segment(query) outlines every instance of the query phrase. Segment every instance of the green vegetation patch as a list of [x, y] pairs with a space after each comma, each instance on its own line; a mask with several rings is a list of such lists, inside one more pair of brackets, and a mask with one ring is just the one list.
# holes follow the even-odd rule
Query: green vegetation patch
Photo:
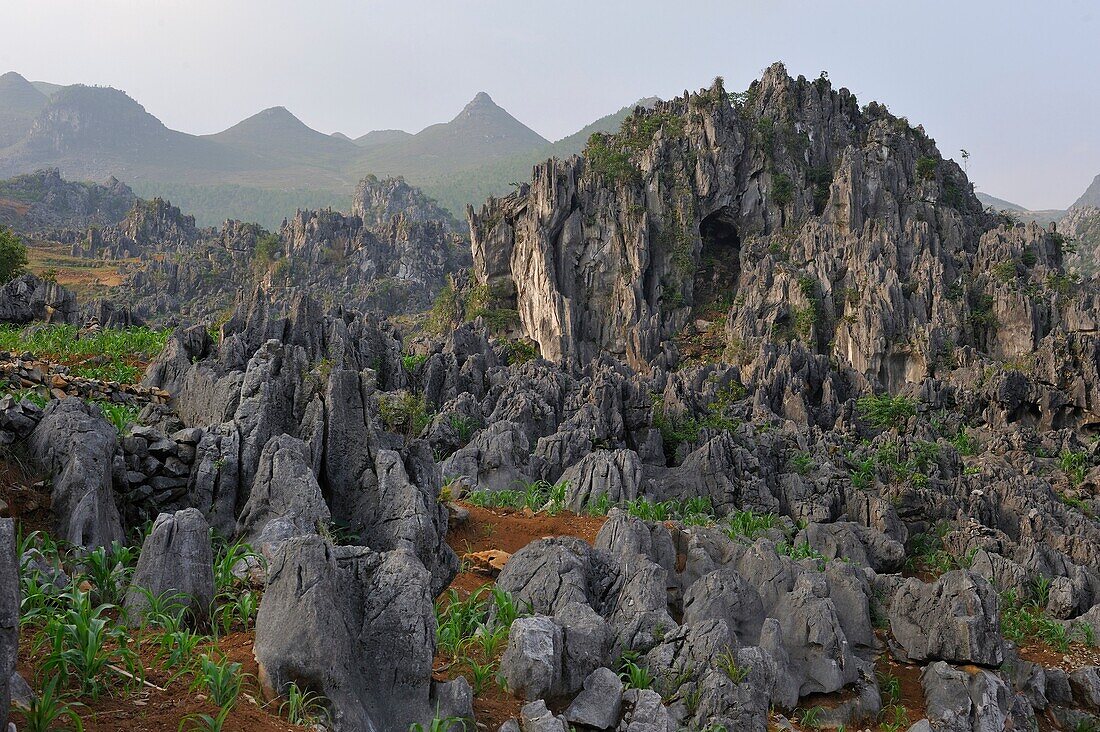
[[78, 326], [69, 324], [20, 326], [5, 324], [0, 326], [0, 349], [18, 354], [28, 352], [38, 358], [69, 365], [71, 374], [80, 377], [125, 383], [134, 383], [141, 378], [144, 364], [156, 357], [164, 349], [170, 331], [139, 327], [120, 329], [104, 329], [90, 333], [82, 333]]

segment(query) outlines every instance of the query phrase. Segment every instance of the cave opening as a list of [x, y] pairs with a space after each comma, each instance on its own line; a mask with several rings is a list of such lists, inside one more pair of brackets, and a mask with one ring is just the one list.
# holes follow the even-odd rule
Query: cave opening
[[724, 206], [703, 219], [700, 224], [699, 231], [702, 243], [700, 263], [695, 273], [693, 288], [693, 296], [696, 312], [702, 315], [723, 315], [732, 305], [735, 297], [740, 269], [740, 240], [733, 211], [728, 206]]

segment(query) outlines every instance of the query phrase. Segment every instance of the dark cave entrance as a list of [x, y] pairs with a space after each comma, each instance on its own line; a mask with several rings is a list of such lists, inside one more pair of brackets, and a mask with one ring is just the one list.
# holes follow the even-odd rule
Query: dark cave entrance
[[693, 297], [696, 315], [711, 318], [724, 315], [733, 304], [740, 270], [740, 241], [733, 213], [728, 206], [724, 206], [703, 219], [699, 228], [702, 246], [699, 266], [694, 274]]

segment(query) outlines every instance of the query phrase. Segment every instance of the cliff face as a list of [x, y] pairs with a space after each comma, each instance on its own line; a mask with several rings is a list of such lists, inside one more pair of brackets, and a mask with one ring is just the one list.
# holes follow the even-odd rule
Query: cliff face
[[940, 156], [932, 139], [874, 102], [861, 109], [850, 91], [834, 89], [827, 79], [792, 79], [776, 64], [744, 94], [728, 95], [719, 81], [707, 90], [636, 111], [616, 137], [594, 136], [583, 156], [536, 167], [531, 185], [504, 199], [492, 200], [470, 217], [476, 278], [490, 287], [499, 304], [518, 309], [522, 331], [539, 343], [544, 357], [577, 365], [606, 350], [638, 368], [675, 365], [680, 359], [672, 338], [723, 320], [725, 352], [751, 355], [767, 342], [797, 340], [850, 366], [858, 378], [890, 387], [931, 373], [957, 348], [969, 345], [1008, 359], [1030, 351], [1066, 315], [1056, 302], [1060, 293], [1045, 283], [1064, 274], [1057, 239], [1039, 228], [1004, 226], [983, 211], [960, 167]]

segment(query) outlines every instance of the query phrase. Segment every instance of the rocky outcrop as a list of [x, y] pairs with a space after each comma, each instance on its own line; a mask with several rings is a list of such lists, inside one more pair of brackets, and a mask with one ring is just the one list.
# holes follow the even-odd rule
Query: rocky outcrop
[[161, 514], [153, 524], [151, 531], [142, 546], [138, 562], [125, 598], [124, 606], [131, 624], [142, 625], [151, 598], [170, 599], [195, 619], [206, 618], [213, 607], [215, 589], [213, 571], [213, 557], [209, 525], [198, 509], [190, 508], [171, 514]]
[[130, 188], [113, 177], [101, 184], [64, 181], [58, 169], [47, 169], [9, 179], [0, 182], [0, 225], [16, 231], [50, 236], [51, 239], [60, 239], [65, 231], [79, 231], [94, 227], [106, 227], [121, 221], [137, 198]]
[[16, 540], [16, 528], [13, 520], [9, 518], [0, 518], [0, 728], [6, 729], [11, 697], [9, 681], [15, 674], [19, 643], [20, 598], [19, 567]]
[[984, 579], [960, 571], [944, 574], [932, 585], [912, 578], [899, 588], [891, 604], [890, 621], [891, 631], [909, 660], [918, 662], [940, 660], [958, 664], [1000, 665], [1003, 655], [999, 623], [999, 610], [996, 592]]
[[439, 500], [441, 472], [423, 442], [387, 447], [380, 404], [381, 393], [405, 388], [408, 378], [400, 359], [400, 347], [392, 330], [370, 317], [337, 310], [323, 316], [319, 304], [299, 295], [285, 312], [260, 290], [224, 324], [216, 350], [205, 334], [189, 331], [178, 335], [147, 373], [146, 384], [176, 389], [173, 407], [187, 426], [202, 428], [207, 435], [197, 446], [190, 486], [192, 499], [218, 531], [260, 538], [275, 518], [270, 540], [326, 528], [329, 520], [343, 527], [358, 542], [377, 551], [403, 549], [412, 552], [431, 571], [433, 592], [442, 591], [457, 570], [458, 559], [445, 542], [447, 512]]
[[538, 342], [543, 357], [575, 367], [609, 352], [640, 370], [679, 363], [674, 338], [703, 329], [719, 338], [718, 349], [748, 360], [774, 343], [801, 341], [810, 351], [832, 357], [862, 383], [892, 390], [950, 367], [955, 350], [970, 345], [1007, 360], [1033, 352], [1056, 325], [1078, 329], [1052, 284], [1065, 274], [1056, 236], [1035, 226], [1006, 228], [982, 210], [960, 168], [941, 157], [926, 134], [873, 103], [861, 109], [847, 89], [835, 90], [827, 80], [792, 79], [776, 64], [744, 95], [728, 95], [721, 84], [635, 113], [617, 136], [593, 138], [583, 157], [549, 161], [535, 169], [531, 185], [470, 215], [476, 278], [492, 291], [496, 306], [518, 311], [520, 332]]
[[388, 314], [424, 311], [445, 285], [445, 275], [468, 263], [468, 257], [451, 216], [401, 179], [379, 180], [370, 176], [360, 183], [353, 198], [352, 214], [346, 215], [331, 211], [299, 211], [285, 226], [282, 233], [285, 244], [286, 279], [315, 292], [324, 292], [328, 302], [342, 302], [359, 309], [376, 309]]
[[169, 202], [158, 197], [151, 200], [136, 200], [124, 219], [113, 226], [89, 229], [86, 240], [73, 245], [72, 256], [91, 258], [120, 259], [158, 253], [188, 253], [200, 236], [193, 217], [185, 215]]
[[76, 546], [89, 548], [109, 545], [113, 541], [123, 540], [123, 531], [113, 488], [113, 469], [118, 440], [116, 429], [100, 414], [99, 409], [74, 397], [50, 403], [28, 440], [31, 455], [53, 475], [51, 501], [59, 538]]
[[260, 464], [251, 492], [238, 520], [236, 534], [271, 556], [278, 544], [286, 538], [314, 533], [327, 528], [330, 521], [330, 513], [311, 467], [311, 457], [306, 443], [287, 435], [278, 435], [269, 440], [260, 456]]
[[255, 653], [263, 685], [279, 694], [291, 681], [324, 694], [330, 707], [335, 731], [341, 732], [407, 729], [412, 723], [426, 723], [436, 712], [430, 705], [432, 660], [434, 651], [434, 615], [430, 575], [413, 555], [400, 550], [380, 553], [361, 547], [337, 547], [316, 536], [287, 539], [274, 557], [257, 619]]
[[0, 322], [18, 324], [22, 325], [36, 321], [65, 324], [78, 322], [79, 314], [75, 294], [54, 282], [47, 282], [33, 274], [27, 273], [15, 278], [0, 288]]

